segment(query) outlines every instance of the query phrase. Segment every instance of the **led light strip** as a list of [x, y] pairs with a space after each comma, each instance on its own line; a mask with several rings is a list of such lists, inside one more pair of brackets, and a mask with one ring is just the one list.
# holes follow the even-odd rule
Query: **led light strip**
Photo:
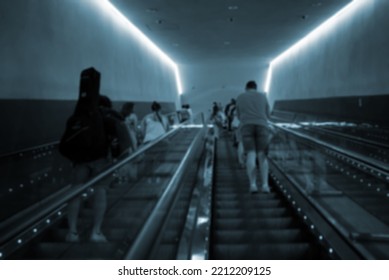
[[177, 64], [159, 48], [131, 22], [127, 18], [108, 0], [96, 0], [96, 3], [100, 4], [106, 11], [110, 12], [113, 18], [125, 26], [141, 43], [145, 45], [173, 69], [175, 75], [177, 91], [180, 96], [183, 93], [179, 70]]
[[320, 38], [323, 33], [331, 31], [338, 24], [346, 18], [351, 16], [358, 10], [362, 9], [362, 4], [371, 3], [371, 0], [354, 0], [343, 8], [320, 25], [300, 40], [278, 56], [270, 62], [265, 83], [264, 89], [267, 94], [269, 94], [271, 83], [273, 66], [280, 63], [284, 59], [296, 53], [306, 46], [310, 43]]

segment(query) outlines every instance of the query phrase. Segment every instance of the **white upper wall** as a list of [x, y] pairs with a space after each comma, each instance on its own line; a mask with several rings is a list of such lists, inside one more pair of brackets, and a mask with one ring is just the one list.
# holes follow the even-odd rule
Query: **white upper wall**
[[10, 1], [0, 1], [0, 99], [57, 99], [61, 100], [78, 99], [79, 76], [82, 69], [93, 66], [102, 73], [101, 92], [109, 96], [113, 100], [150, 101], [154, 100], [179, 103], [174, 69], [138, 40], [116, 19], [108, 12], [104, 5], [95, 0], [14, 0]]
[[358, 0], [350, 10], [350, 14], [339, 16], [336, 26], [324, 32], [308, 44], [301, 47], [292, 55], [279, 61], [273, 67], [271, 84], [269, 96], [269, 100], [302, 99], [343, 96], [389, 94], [389, 37], [388, 33], [389, 23], [389, 0]]

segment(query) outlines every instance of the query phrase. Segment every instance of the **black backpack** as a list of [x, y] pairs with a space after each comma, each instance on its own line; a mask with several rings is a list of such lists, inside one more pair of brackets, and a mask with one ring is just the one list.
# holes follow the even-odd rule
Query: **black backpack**
[[81, 71], [81, 76], [79, 96], [75, 111], [71, 117], [67, 121], [66, 128], [59, 145], [59, 151], [63, 156], [76, 163], [81, 163], [93, 161], [105, 157], [108, 151], [106, 135], [104, 125], [103, 117], [98, 108], [100, 79], [100, 73], [93, 68], [89, 68]]
[[105, 108], [101, 108], [101, 110], [104, 120], [106, 131], [111, 152], [111, 155], [115, 158], [117, 158], [128, 155], [130, 150], [134, 143], [132, 143], [127, 125], [125, 124], [124, 119], [119, 113], [111, 109]]

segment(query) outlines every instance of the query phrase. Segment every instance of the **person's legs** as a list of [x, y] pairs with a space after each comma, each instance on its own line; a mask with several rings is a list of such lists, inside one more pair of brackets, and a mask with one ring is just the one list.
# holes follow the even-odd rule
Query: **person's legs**
[[261, 187], [262, 192], [270, 192], [270, 190], [268, 184], [268, 177], [269, 169], [267, 157], [267, 151], [270, 139], [269, 131], [266, 127], [258, 125], [255, 129], [255, 141], [257, 156], [259, 167], [259, 168]]
[[80, 208], [81, 199], [78, 197], [69, 202], [67, 209], [68, 213], [68, 219], [69, 231], [66, 237], [66, 241], [71, 242], [78, 242], [79, 240], [79, 236], [77, 227], [79, 210]]
[[244, 168], [245, 164], [245, 154], [242, 141], [238, 142], [237, 155], [238, 153], [238, 161], [241, 168]]
[[258, 191], [258, 189], [256, 183], [256, 165], [255, 163], [256, 159], [255, 144], [253, 132], [254, 126], [252, 125], [244, 125], [241, 129], [241, 133], [243, 145], [243, 147], [247, 154], [246, 155], [246, 171], [249, 181], [250, 188], [250, 192], [254, 193]]
[[237, 154], [239, 166], [242, 168], [246, 167], [245, 166], [246, 159], [245, 158], [245, 152], [244, 150], [242, 137], [241, 133], [240, 128], [236, 128], [234, 132], [236, 138], [237, 146]]
[[246, 170], [249, 180], [250, 187], [250, 191], [253, 193], [257, 192], [258, 190], [256, 183], [256, 165], [255, 163], [256, 155], [254, 150], [252, 150], [247, 152], [246, 166]]
[[268, 162], [266, 155], [264, 152], [259, 152], [258, 155], [259, 166], [260, 172], [260, 177], [261, 187], [263, 192], [269, 192], [270, 190], [268, 184], [268, 175], [269, 171]]
[[100, 242], [106, 242], [106, 238], [105, 237], [101, 232], [101, 227], [103, 222], [106, 209], [107, 201], [106, 194], [106, 190], [104, 186], [95, 186], [94, 203], [93, 207], [94, 213], [94, 217], [93, 226], [91, 234], [91, 241]]
[[[77, 197], [70, 201], [67, 208], [68, 214], [68, 219], [69, 231], [66, 237], [66, 241], [71, 242], [79, 242], [79, 236], [77, 226], [80, 207], [81, 201], [80, 197]], [[74, 187], [84, 183], [87, 179], [90, 173], [89, 167], [85, 164], [80, 164], [74, 166], [72, 173], [72, 178], [71, 180]]]
[[[108, 186], [99, 184], [94, 186], [95, 193], [94, 194], [94, 202], [93, 207], [94, 215], [93, 226], [90, 238], [91, 241], [96, 242], [105, 242], [107, 241], [106, 237], [102, 234], [101, 229], [107, 205], [106, 188]], [[97, 174], [106, 166], [107, 162], [105, 159], [102, 159], [92, 163], [93, 176]]]

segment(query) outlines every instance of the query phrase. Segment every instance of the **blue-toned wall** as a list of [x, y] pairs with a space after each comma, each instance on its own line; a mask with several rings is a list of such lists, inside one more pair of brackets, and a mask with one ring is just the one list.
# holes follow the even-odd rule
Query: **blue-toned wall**
[[[154, 100], [162, 102], [172, 109], [179, 105], [180, 100], [178, 96], [174, 72], [172, 68], [140, 42], [119, 23], [95, 0], [14, 0], [10, 1], [0, 1], [0, 98], [2, 110], [0, 116], [1, 152], [27, 147], [58, 138], [70, 109], [69, 105], [78, 98], [79, 75], [82, 69], [93, 66], [102, 73], [101, 92], [118, 102], [134, 101], [140, 104], [146, 104]], [[38, 133], [31, 135], [31, 123], [42, 124]]]
[[276, 100], [307, 99], [347, 96], [358, 96], [381, 95], [389, 93], [389, 38], [388, 34], [389, 22], [389, 1], [383, 0], [359, 0], [360, 7], [350, 16], [341, 21], [336, 27], [328, 32], [323, 33], [306, 47], [302, 48], [297, 52], [274, 66], [269, 97], [272, 103]]
[[244, 91], [247, 81], [254, 80], [258, 83], [259, 90], [263, 88], [263, 83], [266, 73], [266, 68], [261, 66], [255, 61], [250, 64], [236, 63], [227, 63], [196, 65], [184, 66], [180, 68], [185, 81], [185, 91], [182, 96], [182, 104], [189, 103], [194, 112], [201, 112], [208, 113], [211, 108], [214, 101], [219, 102], [224, 106], [229, 103], [231, 98], [235, 98]]

